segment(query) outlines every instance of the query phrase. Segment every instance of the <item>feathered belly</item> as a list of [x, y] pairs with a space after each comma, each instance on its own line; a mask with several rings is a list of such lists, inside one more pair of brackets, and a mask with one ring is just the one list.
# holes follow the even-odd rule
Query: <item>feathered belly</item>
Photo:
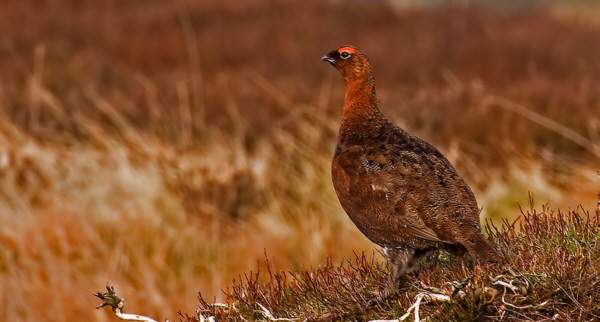
[[354, 167], [348, 165], [344, 157], [335, 158], [332, 167], [332, 175], [336, 192], [342, 206], [350, 218], [361, 232], [374, 243], [384, 247], [411, 247], [416, 248], [437, 246], [441, 243], [451, 243], [454, 239], [444, 231], [443, 223], [427, 220], [434, 217], [430, 213], [436, 209], [427, 200], [428, 192], [411, 186], [409, 178], [403, 179], [404, 174], [401, 169], [393, 169], [381, 163], [377, 166], [360, 162], [360, 158], [355, 159], [359, 162], [353, 162]]
[[349, 172], [334, 162], [332, 169], [332, 175], [334, 183], [334, 187], [342, 207], [359, 230], [371, 241], [383, 247], [415, 247], [419, 244], [423, 246], [426, 241], [413, 231], [417, 227], [425, 232], [422, 236], [431, 239], [426, 244], [430, 246], [430, 242], [439, 241], [437, 237], [421, 223], [421, 225], [411, 222], [395, 211], [397, 193], [392, 193], [393, 187], [374, 179], [376, 176], [347, 173]]

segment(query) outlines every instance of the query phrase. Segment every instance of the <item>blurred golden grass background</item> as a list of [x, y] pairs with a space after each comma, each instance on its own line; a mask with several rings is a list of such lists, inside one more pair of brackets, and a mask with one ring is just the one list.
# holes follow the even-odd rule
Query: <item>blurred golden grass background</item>
[[486, 216], [496, 220], [517, 216], [517, 203], [527, 203], [530, 190], [537, 200], [568, 211], [579, 205], [594, 210], [599, 183], [600, 123], [600, 7], [591, 2], [514, 7], [480, 7], [472, 5], [398, 6], [386, 1], [156, 1], [104, 1], [100, 2], [7, 0], [0, 5], [0, 317], [5, 320], [114, 320], [109, 310], [93, 310], [100, 303], [92, 295], [109, 281], [126, 300], [126, 310], [158, 318], [176, 318], [178, 309], [190, 313], [197, 305], [197, 292], [219, 299], [231, 280], [262, 262], [265, 250], [279, 269], [292, 270], [301, 266], [323, 265], [329, 255], [336, 261], [355, 252], [370, 251], [375, 247], [358, 232], [343, 212], [332, 188], [329, 170], [343, 97], [343, 86], [338, 74], [318, 58], [341, 44], [355, 44], [367, 52], [374, 66], [382, 111], [400, 125], [438, 146], [472, 186]]

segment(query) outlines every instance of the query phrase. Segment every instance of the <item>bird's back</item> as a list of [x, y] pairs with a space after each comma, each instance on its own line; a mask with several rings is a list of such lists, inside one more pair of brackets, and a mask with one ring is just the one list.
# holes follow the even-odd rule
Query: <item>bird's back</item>
[[360, 124], [356, 127], [350, 126], [346, 130], [342, 127], [332, 166], [332, 174], [335, 188], [343, 208], [356, 225], [369, 239], [383, 247], [435, 248], [458, 244], [470, 236], [480, 234], [479, 213], [475, 197], [468, 186], [441, 152], [430, 144], [395, 126], [380, 113], [378, 117], [370, 119], [368, 124]]

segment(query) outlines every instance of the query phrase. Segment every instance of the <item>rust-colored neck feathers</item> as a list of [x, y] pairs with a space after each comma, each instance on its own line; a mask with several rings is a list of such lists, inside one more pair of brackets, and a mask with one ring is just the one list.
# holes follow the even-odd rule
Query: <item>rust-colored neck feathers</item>
[[351, 46], [343, 46], [338, 49], [324, 56], [323, 59], [329, 62], [342, 74], [345, 86], [345, 100], [341, 118], [342, 122], [341, 126], [341, 130], [356, 125], [363, 126], [368, 120], [372, 120], [373, 117], [381, 115], [377, 107], [378, 103], [376, 96], [374, 79], [371, 66], [366, 56], [355, 47]]
[[371, 67], [365, 56], [361, 58], [360, 64], [348, 67], [354, 67], [344, 73], [345, 93], [345, 97], [342, 115], [342, 121], [345, 122], [358, 118], [369, 118], [378, 113], [379, 111], [377, 107], [378, 103], [376, 96], [374, 79]]

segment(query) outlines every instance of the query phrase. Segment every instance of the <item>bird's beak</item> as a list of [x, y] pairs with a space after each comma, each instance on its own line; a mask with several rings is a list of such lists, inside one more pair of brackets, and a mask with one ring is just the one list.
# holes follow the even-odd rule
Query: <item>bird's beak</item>
[[320, 58], [322, 59], [320, 60], [325, 61], [329, 63], [334, 66], [335, 66], [336, 62], [335, 58], [334, 58], [328, 54], [325, 55]]

